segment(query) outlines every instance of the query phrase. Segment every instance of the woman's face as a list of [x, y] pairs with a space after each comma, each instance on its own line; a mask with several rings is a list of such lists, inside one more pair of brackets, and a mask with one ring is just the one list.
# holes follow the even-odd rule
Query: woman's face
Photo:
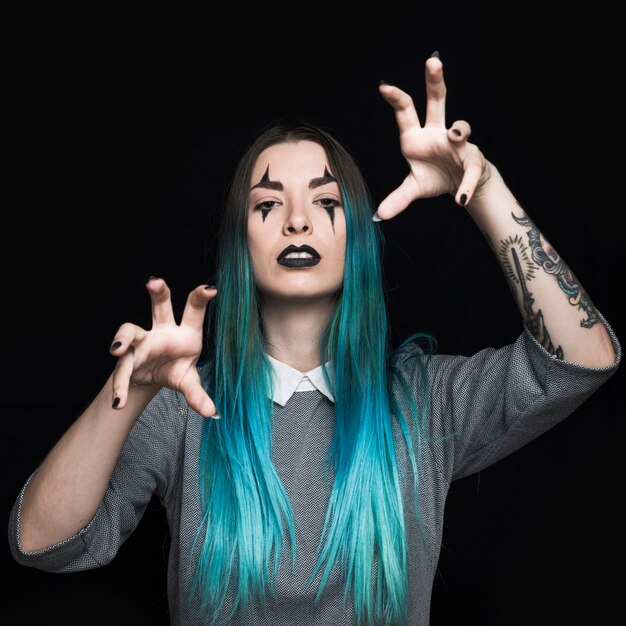
[[[255, 280], [263, 297], [295, 299], [328, 297], [336, 293], [342, 285], [345, 259], [346, 221], [338, 184], [332, 172], [324, 149], [317, 143], [304, 140], [296, 143], [281, 143], [264, 150], [259, 156], [253, 169], [249, 196], [247, 236]], [[289, 253], [289, 246], [305, 249]]]

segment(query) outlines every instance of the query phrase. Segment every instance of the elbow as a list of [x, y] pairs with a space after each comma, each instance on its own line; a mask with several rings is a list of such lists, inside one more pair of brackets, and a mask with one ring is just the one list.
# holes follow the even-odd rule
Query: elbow
[[27, 555], [30, 553], [35, 553], [51, 546], [51, 544], [40, 537], [35, 528], [31, 529], [25, 524], [21, 524], [20, 528], [18, 529], [17, 546], [20, 552]]
[[585, 354], [584, 361], [584, 365], [593, 368], [607, 368], [617, 364], [617, 354], [611, 338], [603, 325], [602, 330], [594, 347]]
[[19, 518], [16, 522], [14, 527], [15, 539], [15, 545], [19, 554], [27, 556], [30, 554], [44, 550], [54, 544], [54, 542], [50, 542], [42, 531], [45, 526], [35, 522], [32, 516], [23, 506]]
[[597, 365], [593, 365], [593, 367], [602, 368], [610, 367], [616, 364], [617, 360], [617, 356], [614, 349], [612, 345], [608, 349], [598, 354], [597, 359]]
[[585, 329], [585, 335], [582, 339], [578, 338], [566, 345], [564, 360], [587, 368], [598, 369], [605, 369], [614, 366], [618, 361], [618, 355], [616, 347], [611, 338], [606, 328], [603, 324], [599, 324], [590, 329]]

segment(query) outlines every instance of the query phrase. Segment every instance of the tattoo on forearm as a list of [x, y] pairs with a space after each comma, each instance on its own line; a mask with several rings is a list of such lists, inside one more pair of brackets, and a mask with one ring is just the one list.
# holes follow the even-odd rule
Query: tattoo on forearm
[[[539, 269], [531, 261], [528, 254], [528, 247], [524, 244], [521, 236], [518, 234], [514, 236], [509, 236], [506, 240], [501, 240], [499, 254], [508, 279], [515, 285], [521, 284], [517, 274], [519, 270], [529, 282], [535, 277], [535, 270]], [[516, 267], [514, 261], [518, 262]]]
[[545, 246], [540, 243], [540, 232], [535, 225], [525, 213], [520, 217], [511, 212], [512, 217], [518, 224], [531, 228], [527, 232], [533, 261], [547, 273], [553, 275], [562, 291], [567, 295], [569, 303], [573, 306], [577, 306], [579, 310], [583, 310], [586, 316], [580, 323], [580, 327], [590, 328], [596, 324], [599, 320], [596, 310], [588, 295], [578, 280], [565, 262], [561, 259], [556, 251], [546, 242]]
[[534, 273], [537, 268], [528, 257], [528, 247], [524, 245], [520, 235], [516, 235], [500, 241], [499, 256], [502, 262], [507, 280], [514, 295], [518, 295], [521, 288], [522, 305], [529, 329], [538, 342], [552, 355], [559, 359], [563, 360], [563, 350], [560, 345], [555, 349], [545, 324], [541, 309], [535, 312], [532, 307], [534, 299], [527, 286], [527, 281], [529, 282], [535, 277]]

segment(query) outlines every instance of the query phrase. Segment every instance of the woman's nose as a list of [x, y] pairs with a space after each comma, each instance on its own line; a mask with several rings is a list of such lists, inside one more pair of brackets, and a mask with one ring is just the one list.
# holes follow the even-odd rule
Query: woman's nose
[[304, 210], [298, 208], [294, 208], [289, 213], [284, 225], [284, 231], [286, 234], [305, 233], [310, 234], [313, 229], [312, 224], [308, 215]]

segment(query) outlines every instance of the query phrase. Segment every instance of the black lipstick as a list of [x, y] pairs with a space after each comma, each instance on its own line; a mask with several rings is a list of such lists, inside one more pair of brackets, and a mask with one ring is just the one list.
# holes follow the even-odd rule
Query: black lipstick
[[[321, 258], [318, 252], [310, 246], [305, 244], [301, 246], [290, 245], [281, 252], [277, 258], [278, 263], [286, 267], [310, 267], [318, 264]], [[311, 254], [312, 258], [285, 258], [290, 252], [306, 252]]]

